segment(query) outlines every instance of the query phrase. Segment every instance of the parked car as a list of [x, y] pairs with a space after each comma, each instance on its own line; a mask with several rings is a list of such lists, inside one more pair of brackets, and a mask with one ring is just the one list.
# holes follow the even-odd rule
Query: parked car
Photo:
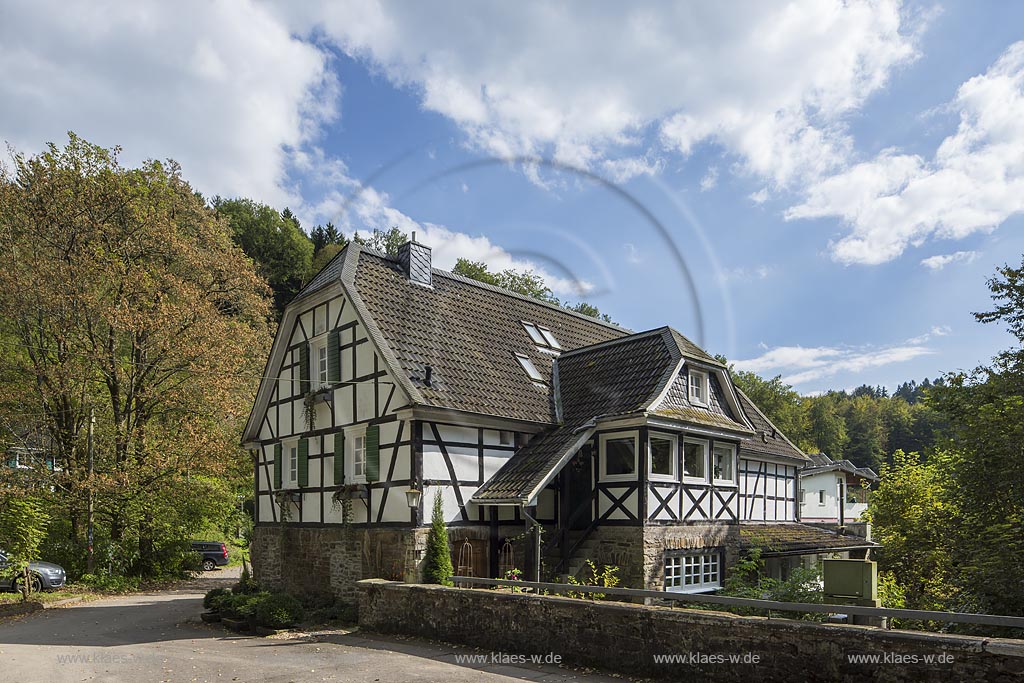
[[[38, 592], [44, 590], [54, 590], [64, 587], [66, 580], [66, 573], [63, 567], [56, 564], [45, 562], [30, 562], [29, 567], [33, 592]], [[5, 553], [0, 550], [0, 589], [12, 591], [18, 591], [21, 577], [13, 575], [9, 568], [10, 564]]]
[[226, 544], [221, 542], [203, 541], [192, 541], [192, 550], [199, 553], [202, 557], [202, 569], [205, 571], [213, 571], [216, 567], [228, 564], [229, 553]]

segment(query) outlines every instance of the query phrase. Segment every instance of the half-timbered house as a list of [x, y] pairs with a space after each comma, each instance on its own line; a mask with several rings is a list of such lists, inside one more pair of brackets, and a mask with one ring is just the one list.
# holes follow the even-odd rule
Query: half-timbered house
[[458, 573], [498, 577], [513, 567], [547, 576], [575, 574], [587, 560], [619, 566], [624, 585], [691, 592], [716, 588], [741, 549], [741, 527], [800, 527], [801, 533], [817, 533], [798, 524], [797, 476], [807, 459], [733, 383], [726, 366], [668, 326], [639, 333], [431, 267], [430, 249], [412, 240], [393, 258], [350, 243], [285, 309], [243, 441], [254, 457], [256, 528], [251, 552], [255, 574], [265, 584], [351, 596], [356, 579], [373, 576], [416, 581], [422, 562], [431, 500], [440, 491]]

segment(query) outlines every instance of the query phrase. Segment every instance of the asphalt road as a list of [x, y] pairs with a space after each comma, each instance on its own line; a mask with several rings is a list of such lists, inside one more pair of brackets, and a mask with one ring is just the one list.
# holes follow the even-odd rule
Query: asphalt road
[[229, 585], [238, 578], [235, 571], [212, 572], [200, 580], [176, 590], [106, 599], [75, 606], [51, 609], [0, 622], [0, 683], [139, 682], [267, 681], [271, 682], [344, 681], [371, 681], [377, 683], [416, 681], [474, 682], [479, 681], [610, 681], [623, 679], [583, 674], [561, 668], [458, 663], [455, 657], [476, 652], [422, 641], [363, 634], [329, 635], [316, 642], [295, 639], [283, 640], [240, 636], [198, 621], [203, 593], [216, 585]]

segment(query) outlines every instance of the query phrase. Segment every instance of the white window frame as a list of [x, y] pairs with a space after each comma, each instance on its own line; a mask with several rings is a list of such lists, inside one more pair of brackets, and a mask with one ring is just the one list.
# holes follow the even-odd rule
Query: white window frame
[[[706, 371], [694, 369], [690, 369], [688, 379], [688, 399], [692, 404], [706, 408], [709, 404], [709, 375]], [[693, 381], [695, 377], [701, 378], [702, 397], [699, 400], [694, 398], [694, 391]]]
[[545, 340], [547, 346], [554, 350], [559, 351], [563, 348], [554, 336], [552, 330], [546, 327], [541, 326], [537, 326], [537, 328]]
[[723, 564], [721, 551], [709, 549], [709, 552], [687, 553], [665, 553], [664, 558], [664, 590], [668, 592], [689, 593], [701, 593], [719, 590], [722, 586]]
[[[726, 443], [715, 443], [710, 452], [709, 473], [713, 480], [717, 484], [732, 485], [736, 485], [737, 470], [736, 453], [737, 449], [734, 444]], [[732, 478], [727, 479], [719, 478], [714, 471], [714, 466], [716, 461], [715, 450], [720, 448], [730, 450], [730, 460], [731, 464]]]
[[282, 442], [282, 488], [296, 488], [298, 485], [298, 440], [287, 441]]
[[[601, 481], [636, 481], [638, 474], [638, 433], [635, 431], [621, 431], [611, 433], [601, 434], [599, 439], [600, 469]], [[623, 440], [632, 438], [634, 455], [633, 460], [633, 472], [625, 474], [613, 474], [609, 475], [607, 472], [607, 456], [606, 443], [610, 440]]]
[[345, 455], [346, 481], [353, 483], [367, 483], [366, 472], [366, 425], [357, 425], [345, 429]]
[[[327, 345], [327, 335], [322, 335], [311, 340], [310, 345], [310, 377], [313, 389], [316, 390], [329, 386], [330, 382], [329, 377], [329, 353]], [[321, 375], [320, 354], [323, 351], [323, 366]]]
[[823, 489], [818, 489], [818, 505], [822, 507], [826, 505], [826, 491]]
[[[648, 439], [648, 479], [654, 481], [667, 481], [678, 482], [679, 440], [678, 435], [660, 432], [649, 432]], [[654, 473], [653, 468], [653, 453], [652, 442], [657, 439], [671, 442], [670, 474]]]
[[518, 352], [514, 354], [517, 360], [530, 379], [535, 382], [540, 384], [544, 384], [544, 378], [532, 361], [527, 355]]
[[533, 343], [539, 346], [545, 346], [548, 345], [544, 336], [536, 325], [525, 321], [520, 321], [526, 330]]
[[[683, 481], [686, 483], [705, 484], [710, 482], [710, 442], [704, 439], [686, 438], [683, 441], [682, 467], [683, 465]], [[703, 447], [703, 464], [704, 474], [700, 477], [688, 476], [685, 472], [685, 445], [690, 443], [699, 445]]]

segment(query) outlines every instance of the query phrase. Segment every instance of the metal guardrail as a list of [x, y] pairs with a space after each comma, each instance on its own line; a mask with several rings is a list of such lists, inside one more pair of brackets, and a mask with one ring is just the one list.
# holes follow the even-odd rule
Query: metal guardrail
[[451, 579], [456, 585], [463, 584], [486, 586], [500, 586], [547, 591], [553, 593], [597, 593], [614, 596], [753, 608], [767, 611], [842, 614], [881, 618], [894, 618], [1007, 627], [1024, 629], [1024, 617], [902, 609], [880, 608], [851, 605], [785, 602], [703, 594], [694, 594], [636, 589], [578, 585], [555, 583], [518, 581], [472, 577], [455, 576]]

